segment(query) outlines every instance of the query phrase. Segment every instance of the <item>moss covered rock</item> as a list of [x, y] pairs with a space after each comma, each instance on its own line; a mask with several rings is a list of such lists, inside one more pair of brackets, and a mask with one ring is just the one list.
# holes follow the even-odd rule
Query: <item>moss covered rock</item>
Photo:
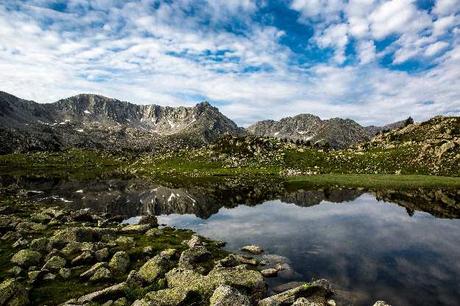
[[27, 267], [37, 265], [40, 263], [42, 256], [39, 252], [28, 249], [23, 249], [25, 250], [21, 250], [14, 255], [11, 260], [11, 262], [23, 267]]
[[109, 267], [110, 267], [112, 271], [119, 273], [125, 273], [129, 267], [130, 261], [129, 255], [124, 251], [120, 251], [115, 253], [109, 263]]
[[145, 281], [149, 283], [153, 282], [157, 279], [163, 277], [168, 270], [172, 267], [173, 263], [165, 257], [160, 255], [158, 255], [147, 261], [140, 269], [138, 273], [141, 278]]
[[45, 269], [55, 271], [59, 270], [64, 267], [65, 267], [66, 263], [66, 260], [63, 258], [59, 256], [52, 256], [45, 264], [43, 267], [43, 269]]
[[210, 299], [210, 306], [232, 306], [236, 305], [245, 306], [251, 306], [251, 303], [248, 297], [242, 294], [237, 290], [229, 286], [225, 285], [221, 285], [217, 287]]
[[28, 292], [22, 284], [17, 281], [13, 279], [7, 279], [0, 284], [0, 305], [16, 306], [20, 306], [27, 305], [29, 302], [28, 296]]

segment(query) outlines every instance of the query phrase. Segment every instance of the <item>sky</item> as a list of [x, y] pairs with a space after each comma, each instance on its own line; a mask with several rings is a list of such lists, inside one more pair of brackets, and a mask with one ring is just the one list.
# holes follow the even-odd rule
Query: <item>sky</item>
[[263, 119], [277, 119], [302, 113], [311, 113], [324, 118], [340, 117], [353, 119], [364, 125], [389, 123], [412, 116], [417, 121], [425, 120], [435, 115], [460, 115], [460, 0], [390, 0], [258, 0], [74, 0], [2, 0], [0, 4], [0, 89], [20, 97], [46, 103], [81, 93], [92, 93], [140, 104], [191, 105], [207, 100], [240, 125], [245, 126]]

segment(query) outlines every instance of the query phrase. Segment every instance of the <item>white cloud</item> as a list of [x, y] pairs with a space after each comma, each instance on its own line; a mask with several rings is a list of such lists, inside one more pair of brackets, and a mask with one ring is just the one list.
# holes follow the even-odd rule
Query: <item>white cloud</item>
[[435, 14], [440, 15], [447, 15], [454, 14], [460, 11], [460, 0], [437, 0], [436, 4], [433, 10]]
[[428, 56], [433, 56], [437, 54], [441, 51], [448, 47], [449, 45], [448, 43], [443, 41], [439, 41], [428, 46], [425, 51], [425, 55]]
[[[192, 4], [193, 0], [180, 0], [165, 4], [155, 11], [148, 9], [148, 1], [138, 2], [136, 6], [129, 2], [91, 1], [91, 6], [99, 8], [98, 12], [62, 13], [31, 6], [46, 2], [37, 0], [19, 12], [6, 10], [0, 3], [0, 75], [1, 89], [24, 98], [47, 102], [83, 92], [93, 92], [137, 103], [153, 103], [165, 105], [193, 104], [199, 102], [197, 96], [206, 97], [212, 103], [222, 103], [221, 110], [239, 123], [247, 125], [258, 119], [277, 118], [307, 111], [325, 117], [350, 117], [366, 124], [386, 123], [412, 115], [419, 121], [435, 114], [460, 114], [460, 51], [457, 38], [450, 40], [450, 49], [437, 37], [455, 32], [459, 19], [434, 19], [433, 34], [420, 33], [432, 24], [425, 21], [428, 13], [418, 11], [412, 2], [403, 0], [404, 4], [400, 9], [411, 11], [393, 20], [393, 14], [387, 20], [377, 16], [384, 13], [381, 2], [369, 0], [350, 1], [347, 6], [343, 1], [293, 1], [291, 6], [300, 9], [303, 18], [326, 19], [316, 25], [314, 38], [311, 42], [334, 51], [334, 62], [323, 62], [305, 66], [290, 64], [295, 55], [278, 41], [286, 34], [275, 27], [263, 26], [252, 22], [250, 17], [257, 9], [252, 1], [221, 1], [210, 4], [209, 9], [191, 17], [186, 15], [182, 8]], [[434, 58], [437, 66], [426, 71], [411, 73], [391, 70], [380, 66], [376, 61], [387, 52], [395, 52], [395, 64], [420, 55]], [[230, 16], [240, 16], [247, 29], [243, 36], [211, 27], [203, 27], [203, 17], [216, 24], [225, 23]], [[402, 36], [385, 51], [377, 53], [374, 42], [376, 33], [383, 36], [397, 33]], [[342, 66], [347, 56], [346, 49], [353, 37], [356, 41], [356, 48], [359, 64]], [[68, 1], [69, 6], [89, 7], [89, 2], [81, 0]], [[54, 22], [43, 27], [43, 18], [52, 18]], [[394, 27], [402, 19], [407, 20], [400, 28]], [[378, 28], [389, 24], [390, 31]], [[95, 22], [102, 22], [100, 27], [90, 26]], [[344, 20], [335, 18], [343, 12]], [[247, 74], [247, 68], [255, 70]]]
[[376, 57], [376, 49], [374, 44], [373, 41], [361, 41], [358, 45], [358, 51], [360, 62], [363, 64], [367, 64], [373, 61]]

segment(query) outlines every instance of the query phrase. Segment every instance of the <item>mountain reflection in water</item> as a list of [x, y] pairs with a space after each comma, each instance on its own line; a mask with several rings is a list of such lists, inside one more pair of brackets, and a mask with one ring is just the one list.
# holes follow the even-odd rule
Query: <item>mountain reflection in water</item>
[[[460, 300], [460, 219], [460, 192], [456, 190], [429, 190], [421, 189], [400, 191], [333, 188], [291, 190], [280, 183], [255, 183], [248, 185], [235, 183], [215, 184], [178, 188], [137, 180], [114, 180], [85, 183], [79, 182], [14, 180], [10, 178], [2, 178], [2, 185], [20, 185], [32, 199], [47, 201], [64, 201], [72, 208], [90, 208], [127, 219], [146, 214], [158, 215], [161, 223], [191, 229], [207, 237], [228, 241], [228, 250], [237, 250], [245, 244], [253, 243], [261, 245], [268, 254], [284, 256], [294, 271], [269, 280], [271, 287], [285, 282], [319, 278], [329, 279], [342, 293], [343, 300], [355, 305], [370, 305], [378, 299], [383, 299], [394, 305], [457, 305]], [[29, 190], [43, 191], [38, 193]]]

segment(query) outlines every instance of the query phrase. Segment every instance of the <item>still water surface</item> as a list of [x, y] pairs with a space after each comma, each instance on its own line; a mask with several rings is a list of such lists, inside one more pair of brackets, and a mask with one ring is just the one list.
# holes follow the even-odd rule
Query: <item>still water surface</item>
[[256, 206], [240, 205], [234, 208], [223, 208], [206, 220], [189, 214], [185, 215], [174, 214], [161, 216], [160, 221], [170, 225], [191, 229], [205, 236], [226, 241], [228, 250], [237, 250], [244, 245], [254, 243], [263, 247], [267, 253], [277, 254], [286, 257], [297, 274], [289, 275], [286, 279], [278, 278], [271, 281], [273, 285], [287, 281], [317, 278], [326, 278], [343, 289], [352, 292], [347, 298], [357, 305], [367, 305], [376, 300], [383, 299], [395, 305], [460, 305], [460, 220], [439, 219], [424, 212], [416, 212], [411, 216], [407, 213], [406, 209], [388, 202], [378, 202], [372, 194], [364, 194], [349, 202], [333, 203], [326, 201], [312, 207], [302, 207], [276, 200], [268, 201]]
[[[233, 184], [179, 188], [140, 181], [114, 180], [85, 183], [56, 181], [11, 181], [7, 179], [2, 184], [19, 184], [37, 200], [62, 202], [72, 208], [89, 208], [105, 212], [110, 215], [121, 215], [127, 220], [136, 222], [136, 216], [148, 214], [158, 215], [160, 222], [172, 226], [191, 229], [206, 237], [227, 241], [227, 250], [235, 251], [247, 244], [257, 244], [263, 247], [267, 255], [278, 255], [289, 264], [292, 270], [268, 281], [271, 289], [286, 282], [325, 278], [331, 281], [338, 290], [342, 300], [353, 305], [370, 305], [381, 298], [394, 305], [460, 305], [460, 191], [420, 190], [400, 192], [391, 190], [369, 191], [350, 189], [327, 188], [312, 190], [288, 190], [281, 185], [272, 186], [266, 184], [243, 186]], [[42, 192], [30, 192], [26, 190], [38, 190]]]

